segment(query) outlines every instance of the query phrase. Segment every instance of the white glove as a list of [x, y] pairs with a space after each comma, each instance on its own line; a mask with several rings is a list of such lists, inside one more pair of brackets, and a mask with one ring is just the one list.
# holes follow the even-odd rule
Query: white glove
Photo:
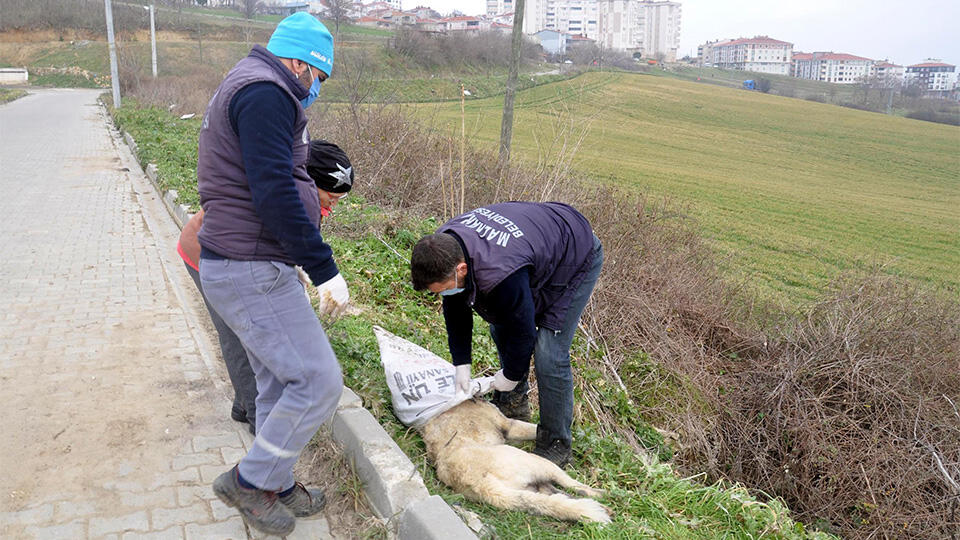
[[332, 278], [321, 284], [317, 288], [319, 299], [319, 307], [320, 315], [335, 318], [340, 316], [346, 308], [349, 301], [349, 292], [345, 281], [339, 272]]
[[471, 364], [463, 364], [455, 366], [456, 370], [455, 380], [456, 382], [456, 393], [467, 394], [470, 392], [471, 384]]
[[512, 381], [506, 378], [503, 373], [502, 368], [494, 375], [493, 389], [503, 392], [509, 392], [515, 389], [515, 388], [519, 383], [519, 381]]

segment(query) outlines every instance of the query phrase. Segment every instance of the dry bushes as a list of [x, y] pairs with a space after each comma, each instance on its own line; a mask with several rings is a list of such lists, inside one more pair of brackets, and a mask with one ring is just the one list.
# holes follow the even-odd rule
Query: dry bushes
[[837, 284], [834, 296], [811, 309], [805, 318], [779, 329], [777, 340], [767, 354], [751, 355], [727, 366], [732, 374], [724, 381], [729, 390], [721, 433], [727, 475], [780, 495], [807, 520], [825, 518], [838, 525], [845, 534], [922, 538], [946, 538], [958, 532], [954, 512], [960, 495], [958, 467], [960, 460], [960, 415], [956, 406], [960, 392], [960, 310], [956, 303], [926, 295], [916, 288], [878, 275], [860, 281], [848, 280]]
[[[551, 152], [563, 149], [568, 159], [498, 170], [495, 154], [466, 146], [461, 162], [459, 140], [410, 119], [400, 107], [359, 107], [314, 119], [316, 135], [329, 137], [346, 149], [361, 175], [356, 189], [377, 204], [415, 214], [448, 217], [482, 204], [511, 199], [560, 200], [574, 205], [590, 219], [606, 248], [605, 270], [581, 326], [606, 352], [602, 359], [583, 359], [631, 394], [652, 393], [660, 398], [641, 402], [645, 417], [682, 435], [676, 464], [688, 472], [728, 479], [785, 499], [803, 521], [824, 523], [845, 536], [943, 538], [959, 530], [954, 512], [960, 492], [960, 414], [954, 404], [960, 402], [960, 311], [956, 304], [884, 277], [838, 283], [831, 297], [799, 317], [755, 300], [718, 275], [715, 255], [704, 246], [693, 223], [675, 205], [630, 197], [586, 183], [570, 174], [569, 160], [579, 137], [569, 130], [554, 132]], [[616, 417], [589, 387], [582, 392], [592, 411], [605, 421]], [[637, 351], [646, 352], [656, 367], [636, 370]], [[629, 425], [610, 427], [630, 437]]]

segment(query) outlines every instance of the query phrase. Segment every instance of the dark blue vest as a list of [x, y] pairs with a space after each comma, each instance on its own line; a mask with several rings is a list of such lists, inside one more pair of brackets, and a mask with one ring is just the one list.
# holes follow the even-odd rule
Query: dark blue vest
[[538, 326], [554, 330], [561, 328], [573, 294], [582, 281], [591, 265], [593, 257], [594, 237], [591, 227], [585, 217], [568, 205], [560, 203], [507, 202], [481, 207], [448, 221], [436, 232], [453, 232], [462, 240], [467, 252], [467, 261], [475, 283], [468, 302], [483, 316], [483, 306], [474, 305], [477, 300], [476, 290], [487, 294], [508, 276], [524, 266], [528, 266], [531, 278], [530, 287], [532, 292]]
[[307, 129], [307, 118], [296, 96], [291, 91], [291, 86], [298, 84], [296, 78], [277, 58], [264, 48], [257, 44], [248, 56], [237, 63], [223, 80], [208, 104], [199, 138], [198, 167], [198, 188], [205, 215], [202, 228], [198, 235], [201, 245], [223, 256], [239, 260], [273, 260], [296, 265], [280, 244], [263, 225], [253, 203], [240, 149], [239, 138], [233, 130], [229, 117], [229, 105], [239, 89], [256, 82], [269, 81], [286, 91], [297, 105], [297, 117], [294, 123], [293, 152], [293, 175], [301, 201], [311, 222], [320, 224], [320, 204], [316, 187], [306, 170], [310, 139]]

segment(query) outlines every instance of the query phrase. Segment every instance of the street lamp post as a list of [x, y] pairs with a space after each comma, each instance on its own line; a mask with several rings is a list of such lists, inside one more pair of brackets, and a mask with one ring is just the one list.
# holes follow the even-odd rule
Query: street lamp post
[[157, 51], [156, 44], [155, 21], [155, 9], [153, 3], [149, 7], [150, 21], [151, 41], [152, 63], [152, 75], [155, 79], [157, 76]]
[[121, 100], [119, 88], [119, 81], [117, 61], [116, 46], [114, 36], [114, 31], [112, 13], [111, 0], [104, 0], [105, 4], [105, 15], [106, 21], [109, 53], [114, 107], [118, 109], [121, 105]]

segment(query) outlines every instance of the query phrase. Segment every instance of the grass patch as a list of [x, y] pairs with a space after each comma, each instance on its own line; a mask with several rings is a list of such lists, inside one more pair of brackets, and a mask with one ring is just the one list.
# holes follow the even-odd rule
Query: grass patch
[[19, 89], [14, 89], [0, 88], [0, 104], [10, 102], [27, 95], [26, 91]]
[[[960, 215], [960, 182], [958, 154], [960, 129], [799, 100], [656, 77], [618, 73], [588, 73], [568, 81], [536, 87], [518, 94], [513, 137], [513, 155], [530, 162], [550, 161], [560, 149], [570, 153], [570, 146], [551, 146], [551, 137], [587, 130], [573, 167], [594, 179], [640, 192], [689, 202], [709, 241], [722, 254], [726, 275], [749, 284], [767, 298], [794, 305], [812, 302], [841, 271], [867, 269], [880, 262], [888, 273], [960, 292]], [[493, 148], [499, 139], [502, 97], [467, 101], [467, 122], [471, 142]], [[423, 105], [422, 112], [458, 132], [460, 125], [459, 104]]]
[[129, 132], [138, 145], [138, 158], [141, 163], [156, 163], [158, 168], [158, 182], [162, 191], [173, 189], [178, 192], [178, 202], [189, 205], [192, 211], [199, 211], [199, 200], [196, 175], [198, 139], [201, 117], [182, 120], [158, 108], [141, 108], [135, 100], [126, 97], [121, 107], [112, 112], [119, 129]]

